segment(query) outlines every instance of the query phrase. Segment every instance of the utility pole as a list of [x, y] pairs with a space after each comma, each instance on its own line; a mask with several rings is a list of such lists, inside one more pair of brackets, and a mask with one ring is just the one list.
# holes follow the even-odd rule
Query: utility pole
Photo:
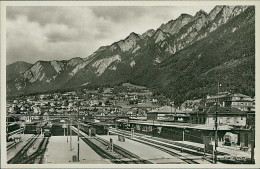
[[[217, 162], [217, 154], [218, 140], [218, 108], [219, 100], [217, 100], [216, 103], [216, 109], [215, 124], [215, 148], [213, 153], [215, 154], [213, 154], [214, 160], [215, 165]], [[220, 88], [219, 80], [218, 82], [218, 96], [219, 94], [219, 86]]]
[[63, 125], [64, 133], [64, 137], [65, 135], [65, 122]]
[[255, 142], [255, 131], [254, 127], [252, 127], [252, 131], [251, 142], [251, 164], [255, 164], [254, 154]]
[[150, 45], [151, 45], [149, 42], [147, 47], [148, 47], [146, 58], [146, 87], [148, 87], [149, 83], [149, 74], [150, 60], [149, 56], [150, 52]]
[[128, 115], [128, 122], [127, 127], [130, 127], [130, 117]]
[[183, 130], [183, 143], [185, 139], [185, 127]]
[[219, 86], [220, 88], [219, 80], [218, 82], [218, 96], [219, 94]]
[[8, 142], [8, 130], [9, 120], [7, 116], [6, 118], [7, 123], [6, 126], [6, 142]]
[[154, 115], [153, 120], [152, 133], [152, 137], [154, 137], [154, 131], [153, 133], [154, 127], [155, 116]]
[[77, 109], [78, 113], [78, 119], [77, 117], [78, 121], [78, 162], [80, 158], [79, 157], [79, 111]]
[[215, 124], [215, 145], [214, 160], [215, 165], [217, 162], [217, 154], [218, 140], [218, 128], [217, 130], [218, 126], [218, 113], [216, 110]]
[[66, 127], [67, 125], [67, 143], [68, 141], [68, 131], [69, 127], [67, 122]]
[[[70, 116], [70, 151], [72, 151], [72, 130], [71, 128], [72, 124], [72, 120]], [[71, 114], [70, 113], [70, 115], [71, 115]]]

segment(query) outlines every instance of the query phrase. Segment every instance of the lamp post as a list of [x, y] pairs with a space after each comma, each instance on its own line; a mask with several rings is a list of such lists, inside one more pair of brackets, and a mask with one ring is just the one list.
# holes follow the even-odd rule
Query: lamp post
[[69, 126], [68, 128], [68, 123], [66, 123], [67, 131], [67, 143], [68, 141], [68, 130]]

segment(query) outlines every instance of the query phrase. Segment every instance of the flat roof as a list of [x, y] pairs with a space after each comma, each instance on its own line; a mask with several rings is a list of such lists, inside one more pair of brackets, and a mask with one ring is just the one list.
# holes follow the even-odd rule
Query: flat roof
[[[214, 125], [215, 124], [200, 124], [184, 123], [168, 122], [148, 121], [138, 121], [130, 120], [129, 123], [139, 124], [148, 125], [162, 126], [167, 127], [172, 127], [185, 129], [186, 128], [192, 129], [209, 130], [215, 130]], [[218, 128], [218, 130], [229, 130], [233, 129], [233, 127], [228, 125], [219, 125]]]

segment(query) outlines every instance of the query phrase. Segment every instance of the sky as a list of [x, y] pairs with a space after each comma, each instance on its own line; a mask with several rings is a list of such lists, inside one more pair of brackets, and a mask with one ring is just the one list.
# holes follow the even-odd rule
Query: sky
[[40, 60], [50, 61], [51, 60], [68, 60], [75, 57], [79, 57], [84, 58], [90, 55], [102, 46], [106, 46], [125, 38], [132, 32], [141, 34], [150, 29], [157, 29], [160, 25], [178, 17], [183, 13], [194, 15], [201, 9], [209, 13], [215, 6], [167, 6], [163, 7], [139, 6], [91, 6], [76, 7], [66, 6], [62, 7], [54, 6], [8, 6], [6, 20], [6, 41], [7, 45], [6, 54], [6, 58], [7, 65], [19, 61], [24, 61], [30, 63], [34, 63]]

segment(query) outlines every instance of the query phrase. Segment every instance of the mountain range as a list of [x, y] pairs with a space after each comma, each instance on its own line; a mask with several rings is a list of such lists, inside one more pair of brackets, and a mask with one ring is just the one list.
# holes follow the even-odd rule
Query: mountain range
[[208, 13], [202, 10], [199, 11], [193, 16], [186, 14], [182, 14], [176, 19], [162, 25], [156, 30], [151, 29], [140, 35], [133, 32], [129, 34], [126, 38], [110, 45], [101, 47], [91, 55], [84, 58], [73, 58], [69, 60], [57, 61], [39, 61], [32, 65], [15, 63], [7, 66], [7, 94], [11, 95], [67, 89], [82, 87], [99, 86], [110, 86], [117, 85], [128, 82], [138, 85], [143, 85], [152, 89], [156, 93], [161, 93], [166, 95], [180, 103], [188, 99], [198, 98], [209, 94], [216, 93], [218, 81], [222, 83], [222, 90], [231, 90], [235, 92], [239, 92], [253, 96], [255, 95], [255, 6], [217, 6]]

